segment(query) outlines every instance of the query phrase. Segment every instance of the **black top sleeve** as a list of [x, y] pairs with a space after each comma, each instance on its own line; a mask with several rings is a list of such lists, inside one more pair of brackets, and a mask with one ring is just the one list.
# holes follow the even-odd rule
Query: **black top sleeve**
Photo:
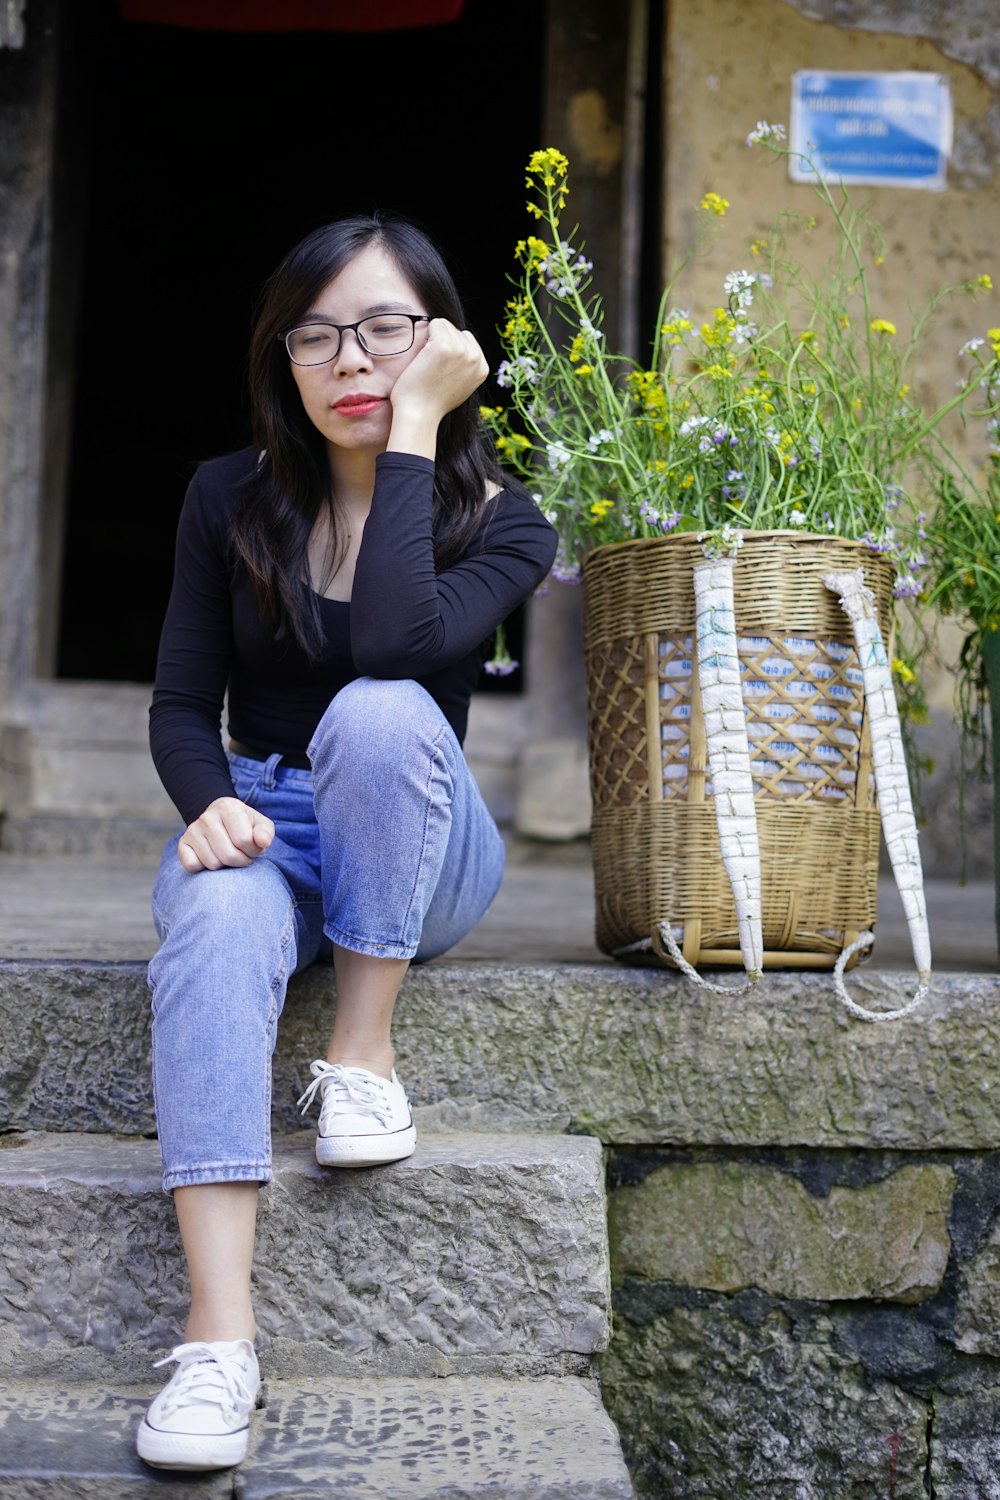
[[357, 561], [351, 606], [352, 655], [359, 675], [412, 679], [451, 666], [476, 649], [539, 583], [552, 565], [555, 546], [554, 531], [533, 503], [518, 502], [506, 491], [507, 503], [489, 507], [487, 521], [462, 559], [440, 574], [435, 573], [432, 528], [433, 463], [412, 454], [388, 453], [378, 457], [375, 492]]
[[464, 738], [469, 699], [492, 631], [545, 579], [555, 555], [556, 533], [530, 499], [507, 489], [485, 507], [484, 521], [461, 560], [439, 574], [434, 571], [432, 520], [434, 464], [415, 455], [391, 453], [378, 457], [373, 502], [358, 556], [351, 604], [319, 600], [325, 646], [318, 660], [310, 660], [285, 633], [277, 637], [260, 619], [247, 571], [234, 558], [228, 537], [240, 489], [259, 459], [248, 451], [202, 465], [190, 483], [178, 526], [174, 581], [162, 633], [150, 717], [150, 745], [159, 776], [186, 824], [192, 822], [217, 797], [234, 795], [220, 730], [226, 704], [231, 735], [263, 752], [304, 754], [320, 717], [336, 692], [359, 675], [420, 680], [442, 708], [460, 741]]

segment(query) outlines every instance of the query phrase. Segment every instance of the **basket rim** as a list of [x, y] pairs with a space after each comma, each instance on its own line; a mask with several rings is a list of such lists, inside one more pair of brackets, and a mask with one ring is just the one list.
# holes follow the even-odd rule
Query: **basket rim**
[[[688, 543], [697, 543], [700, 536], [710, 534], [706, 532], [686, 531], [656, 537], [640, 538], [630, 538], [620, 542], [601, 544], [584, 552], [581, 557], [581, 568], [586, 568], [593, 559], [606, 557], [630, 549], [639, 550]], [[761, 541], [785, 538], [797, 541], [808, 541], [862, 549], [874, 559], [885, 555], [874, 551], [861, 539], [844, 536], [838, 533], [815, 533], [792, 529], [755, 530], [749, 529], [742, 533], [744, 545], [757, 543]]]

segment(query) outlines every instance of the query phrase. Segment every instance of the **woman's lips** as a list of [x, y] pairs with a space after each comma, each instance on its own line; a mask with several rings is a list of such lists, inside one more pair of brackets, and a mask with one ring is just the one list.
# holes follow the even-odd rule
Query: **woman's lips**
[[386, 398], [363, 394], [345, 396], [333, 404], [333, 408], [338, 414], [354, 417], [366, 415], [380, 408], [385, 402]]

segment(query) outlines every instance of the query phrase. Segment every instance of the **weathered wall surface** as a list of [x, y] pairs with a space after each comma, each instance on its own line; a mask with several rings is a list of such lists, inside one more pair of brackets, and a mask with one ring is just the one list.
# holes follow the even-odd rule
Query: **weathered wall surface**
[[[710, 189], [731, 201], [720, 241], [684, 275], [678, 302], [692, 308], [696, 320], [723, 301], [722, 281], [727, 271], [752, 266], [749, 243], [765, 234], [781, 209], [810, 214], [816, 200], [810, 186], [792, 183], [783, 164], [743, 144], [758, 120], [789, 123], [792, 73], [810, 67], [850, 71], [931, 71], [950, 81], [955, 119], [955, 142], [947, 189], [941, 193], [885, 187], [852, 189], [852, 201], [866, 204], [886, 236], [885, 263], [871, 274], [879, 315], [896, 322], [902, 336], [911, 324], [909, 308], [924, 309], [935, 290], [990, 273], [995, 291], [977, 299], [962, 295], [948, 303], [926, 344], [919, 389], [926, 399], [946, 400], [968, 364], [957, 353], [966, 340], [1000, 324], [1000, 258], [996, 233], [1000, 216], [1000, 38], [991, 1], [881, 0], [861, 5], [849, 0], [704, 0], [669, 6], [665, 34], [665, 130], [666, 204], [662, 253], [667, 273], [691, 246], [701, 197]], [[917, 736], [921, 748], [936, 764], [925, 790], [927, 822], [922, 842], [925, 866], [941, 876], [960, 876], [963, 858], [956, 839], [958, 742], [952, 718], [954, 683], [952, 671], [962, 637], [951, 622], [942, 622], [938, 661], [927, 662], [923, 681], [933, 722]], [[990, 875], [992, 790], [975, 782], [969, 788], [970, 875]], [[953, 431], [956, 448], [976, 467], [987, 450], [984, 432], [965, 438], [957, 424]], [[830, 246], [816, 243], [812, 264], [821, 264]]]
[[[973, 13], [987, 14], [983, 4], [957, 5], [949, 34], [966, 35], [962, 58], [919, 33], [920, 13], [944, 7], [863, 6], [866, 30], [855, 29], [840, 13], [860, 14], [858, 5], [809, 5], [809, 16], [785, 0], [706, 0], [703, 4], [673, 6], [668, 31], [666, 108], [667, 184], [665, 256], [668, 267], [691, 246], [700, 198], [710, 189], [731, 200], [723, 237], [683, 279], [691, 306], [699, 313], [719, 304], [725, 272], [747, 265], [751, 240], [763, 236], [782, 209], [811, 214], [816, 202], [811, 186], [791, 182], [783, 165], [743, 143], [758, 120], [789, 123], [792, 73], [807, 67], [852, 71], [932, 71], [949, 78], [955, 114], [955, 149], [947, 189], [942, 193], [888, 187], [851, 189], [852, 201], [866, 204], [886, 235], [885, 264], [872, 272], [872, 290], [879, 299], [879, 314], [909, 328], [908, 306], [923, 307], [938, 288], [992, 271], [996, 290], [981, 300], [960, 298], [950, 304], [928, 344], [929, 357], [922, 373], [926, 390], [949, 395], [963, 367], [957, 352], [964, 340], [1000, 320], [1000, 274], [996, 245], [998, 176], [1000, 167], [1000, 67], [995, 24], [984, 26], [978, 50], [971, 35]], [[830, 241], [817, 240], [813, 260], [818, 266], [829, 252]], [[890, 15], [906, 10], [906, 34], [899, 34]], [[874, 30], [876, 10], [885, 15], [887, 30]]]

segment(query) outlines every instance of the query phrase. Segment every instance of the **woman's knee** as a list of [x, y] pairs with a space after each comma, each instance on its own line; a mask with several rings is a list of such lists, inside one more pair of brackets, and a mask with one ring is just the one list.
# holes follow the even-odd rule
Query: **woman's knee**
[[262, 857], [245, 867], [204, 870], [191, 874], [179, 867], [158, 881], [154, 894], [154, 916], [165, 948], [192, 947], [211, 952], [228, 949], [237, 963], [239, 955], [253, 954], [256, 961], [288, 944], [294, 930], [294, 901], [284, 879], [274, 865]]
[[316, 729], [309, 751], [315, 775], [330, 755], [344, 753], [357, 762], [366, 763], [374, 759], [384, 759], [391, 765], [399, 764], [400, 759], [412, 745], [434, 750], [450, 740], [450, 730], [441, 710], [427, 691], [413, 680], [361, 677], [346, 685], [331, 702]]

